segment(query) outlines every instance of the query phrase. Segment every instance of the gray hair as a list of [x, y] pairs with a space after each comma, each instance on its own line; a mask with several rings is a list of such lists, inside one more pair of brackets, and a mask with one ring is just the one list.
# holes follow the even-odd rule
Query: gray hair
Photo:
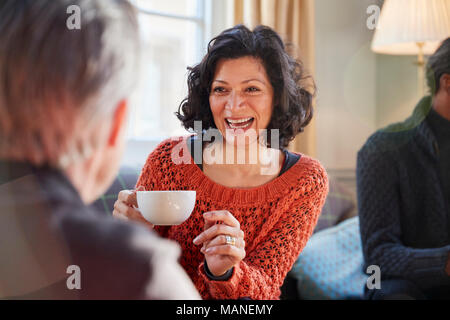
[[[112, 111], [120, 100], [128, 97], [134, 84], [138, 67], [139, 39], [135, 8], [125, 0], [103, 0], [99, 1], [87, 0], [2, 0], [0, 4], [0, 158], [30, 162], [37, 165], [48, 164], [58, 164], [62, 156], [78, 148], [82, 139], [76, 140], [91, 129], [101, 117], [112, 116]], [[74, 5], [80, 8], [80, 29], [69, 29], [67, 21], [71, 14], [68, 8]]]
[[441, 44], [434, 54], [429, 57], [427, 65], [427, 83], [433, 95], [439, 91], [440, 79], [443, 74], [450, 74], [450, 37], [441, 43]]

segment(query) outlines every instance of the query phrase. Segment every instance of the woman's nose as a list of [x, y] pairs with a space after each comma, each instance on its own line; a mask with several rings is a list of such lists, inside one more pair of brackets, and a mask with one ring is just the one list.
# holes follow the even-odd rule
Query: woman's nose
[[227, 101], [226, 108], [231, 109], [236, 109], [242, 107], [244, 103], [244, 99], [239, 92], [233, 91], [232, 91]]

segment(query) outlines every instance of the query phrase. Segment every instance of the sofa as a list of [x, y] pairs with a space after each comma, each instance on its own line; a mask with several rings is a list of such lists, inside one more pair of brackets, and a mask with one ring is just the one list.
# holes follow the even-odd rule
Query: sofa
[[287, 276], [281, 289], [282, 293], [281, 298], [289, 300], [308, 299], [339, 299], [343, 300], [350, 299], [362, 299], [367, 276], [363, 271], [363, 260], [355, 195], [345, 185], [340, 183], [330, 175], [329, 180], [329, 192], [313, 234], [297, 259]]

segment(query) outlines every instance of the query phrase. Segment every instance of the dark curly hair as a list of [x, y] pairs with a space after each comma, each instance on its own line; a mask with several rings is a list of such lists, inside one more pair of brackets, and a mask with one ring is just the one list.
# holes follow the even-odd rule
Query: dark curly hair
[[[279, 148], [285, 148], [304, 128], [310, 121], [313, 114], [312, 101], [315, 91], [315, 86], [311, 77], [306, 75], [301, 62], [293, 58], [287, 53], [285, 45], [279, 35], [273, 30], [266, 26], [258, 26], [252, 31], [242, 25], [237, 25], [232, 28], [226, 30], [209, 42], [207, 53], [200, 63], [193, 67], [188, 68], [188, 95], [181, 103], [175, 114], [187, 130], [194, 130], [194, 121], [202, 121], [202, 129], [216, 128], [209, 103], [211, 87], [217, 63], [221, 59], [234, 59], [249, 56], [256, 58], [262, 62], [274, 90], [274, 107], [271, 119], [267, 128], [270, 135], [270, 129], [279, 129]], [[309, 78], [309, 91], [306, 83]], [[265, 142], [269, 145], [270, 138]]]
[[440, 85], [440, 79], [443, 74], [450, 74], [450, 37], [443, 41], [435, 52], [429, 57], [426, 70], [427, 72], [427, 84], [431, 91], [431, 94], [434, 95], [439, 91]]

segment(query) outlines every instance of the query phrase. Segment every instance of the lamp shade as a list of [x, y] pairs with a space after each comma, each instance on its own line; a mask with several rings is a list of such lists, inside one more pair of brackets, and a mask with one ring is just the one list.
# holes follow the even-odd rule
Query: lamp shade
[[419, 53], [419, 48], [416, 43], [423, 43], [422, 49], [424, 54], [432, 54], [437, 48], [440, 42], [450, 36], [450, 0], [385, 0], [379, 19], [376, 31], [372, 41], [371, 47], [374, 52], [379, 53], [399, 55], [415, 55]]

